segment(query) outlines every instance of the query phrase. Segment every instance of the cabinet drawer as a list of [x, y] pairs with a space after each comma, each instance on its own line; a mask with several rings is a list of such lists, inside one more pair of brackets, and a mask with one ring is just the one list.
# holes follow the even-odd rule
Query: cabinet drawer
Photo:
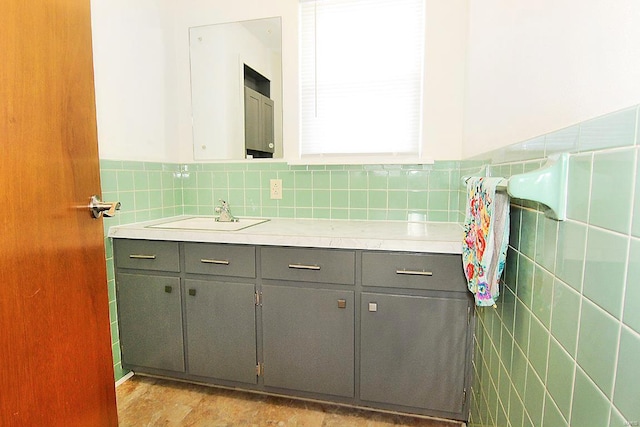
[[156, 270], [174, 272], [179, 272], [180, 270], [178, 242], [139, 240], [119, 239], [114, 239], [114, 254], [115, 264], [117, 268], [122, 268], [152, 270]]
[[192, 273], [255, 278], [255, 247], [246, 245], [214, 244], [192, 243], [185, 243], [185, 272]]
[[364, 252], [362, 258], [362, 278], [363, 286], [455, 291], [466, 291], [465, 279], [463, 273], [461, 255], [431, 254], [389, 253], [377, 252]]
[[351, 285], [355, 283], [355, 252], [342, 250], [297, 248], [266, 247], [261, 249], [261, 259], [262, 277], [266, 279], [279, 279], [295, 281], [316, 282]]

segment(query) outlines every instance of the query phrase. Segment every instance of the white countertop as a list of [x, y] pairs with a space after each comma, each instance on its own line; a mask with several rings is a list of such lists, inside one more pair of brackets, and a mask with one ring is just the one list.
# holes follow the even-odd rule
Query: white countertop
[[333, 248], [406, 251], [461, 254], [462, 228], [458, 223], [433, 222], [367, 221], [308, 219], [271, 219], [266, 222], [236, 231], [220, 231], [150, 228], [150, 226], [194, 217], [193, 214], [125, 225], [114, 226], [109, 229], [108, 237], [138, 239], [264, 245]]

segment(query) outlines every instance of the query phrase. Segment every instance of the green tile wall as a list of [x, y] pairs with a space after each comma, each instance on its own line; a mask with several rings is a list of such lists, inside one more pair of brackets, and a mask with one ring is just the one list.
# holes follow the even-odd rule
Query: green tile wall
[[[568, 198], [568, 220], [560, 222], [546, 218], [537, 204], [529, 201], [512, 200], [510, 243], [505, 273], [502, 279], [502, 295], [497, 308], [478, 309], [470, 426], [529, 427], [558, 427], [567, 426], [620, 427], [640, 424], [640, 297], [640, 200], [638, 107], [633, 107], [505, 148], [461, 163], [461, 176], [477, 173], [487, 164], [491, 174], [505, 176], [539, 167], [547, 155], [565, 151], [571, 153]], [[465, 194], [460, 190], [459, 217], [462, 221]]]
[[122, 369], [120, 361], [120, 352], [119, 337], [117, 325], [117, 311], [115, 293], [115, 278], [113, 266], [113, 251], [111, 241], [106, 237], [109, 226], [118, 225], [183, 214], [182, 199], [182, 183], [179, 177], [180, 165], [158, 163], [123, 161], [100, 160], [100, 169], [103, 201], [121, 201], [122, 207], [115, 217], [103, 219], [104, 228], [107, 269], [109, 303], [112, 339], [112, 348], [116, 381], [121, 378], [127, 373]]
[[[188, 165], [189, 173], [183, 180], [184, 214], [211, 215], [219, 199], [228, 200], [234, 215], [290, 218], [387, 220], [458, 221], [459, 162], [437, 162], [433, 165], [376, 165], [358, 166], [344, 165], [310, 166], [294, 166], [283, 163], [240, 163], [194, 164]], [[283, 196], [281, 200], [270, 199], [269, 185], [270, 179], [281, 178], [283, 186]]]

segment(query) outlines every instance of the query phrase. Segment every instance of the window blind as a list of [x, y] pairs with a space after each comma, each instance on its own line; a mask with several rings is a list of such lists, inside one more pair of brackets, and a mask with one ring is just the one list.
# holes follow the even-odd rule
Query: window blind
[[301, 155], [344, 154], [419, 154], [421, 127], [424, 27], [424, 0], [300, 0], [300, 61]]

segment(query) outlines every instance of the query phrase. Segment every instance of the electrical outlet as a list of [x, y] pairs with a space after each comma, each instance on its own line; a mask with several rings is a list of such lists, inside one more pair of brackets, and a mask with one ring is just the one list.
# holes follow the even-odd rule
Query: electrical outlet
[[270, 179], [270, 198], [273, 199], [282, 199], [282, 180], [280, 179]]

